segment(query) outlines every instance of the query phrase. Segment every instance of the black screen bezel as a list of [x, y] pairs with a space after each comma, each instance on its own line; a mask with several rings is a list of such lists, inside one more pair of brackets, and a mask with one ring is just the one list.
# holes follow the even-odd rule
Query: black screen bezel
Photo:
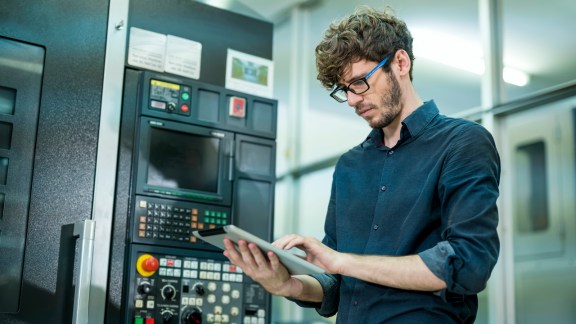
[[[136, 193], [138, 194], [190, 201], [215, 204], [228, 206], [231, 204], [232, 182], [231, 168], [232, 162], [233, 134], [225, 131], [177, 122], [168, 121], [156, 118], [140, 117], [139, 147], [136, 168]], [[219, 147], [218, 153], [217, 188], [216, 192], [209, 192], [187, 188], [173, 188], [149, 185], [147, 182], [148, 178], [148, 172], [150, 165], [150, 147], [152, 131], [153, 128], [157, 128], [170, 131], [198, 136], [213, 137], [217, 138], [221, 141]]]

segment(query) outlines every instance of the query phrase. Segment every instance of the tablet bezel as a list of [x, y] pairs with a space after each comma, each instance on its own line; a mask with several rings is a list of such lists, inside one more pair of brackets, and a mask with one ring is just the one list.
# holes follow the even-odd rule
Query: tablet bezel
[[237, 244], [240, 239], [254, 243], [265, 253], [270, 250], [275, 253], [291, 275], [300, 275], [324, 273], [324, 270], [317, 266], [304, 260], [290, 252], [274, 246], [270, 243], [234, 225], [224, 225], [226, 226], [205, 230], [197, 230], [193, 231], [193, 235], [198, 238], [224, 250], [225, 248], [223, 241], [225, 237]]

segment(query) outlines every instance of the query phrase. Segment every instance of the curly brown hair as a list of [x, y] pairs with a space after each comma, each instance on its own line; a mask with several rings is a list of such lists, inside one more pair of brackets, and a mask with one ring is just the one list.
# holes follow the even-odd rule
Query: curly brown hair
[[[330, 89], [337, 83], [350, 67], [352, 63], [365, 59], [371, 61], [379, 62], [387, 55], [401, 49], [406, 50], [413, 64], [414, 59], [412, 44], [413, 39], [404, 21], [394, 16], [390, 7], [381, 12], [366, 6], [362, 6], [357, 8], [353, 14], [339, 21], [332, 22], [324, 34], [322, 40], [315, 49], [316, 54], [317, 78], [325, 88]], [[385, 71], [390, 71], [389, 63], [393, 61], [393, 56], [384, 67]], [[412, 81], [412, 65], [409, 74]]]

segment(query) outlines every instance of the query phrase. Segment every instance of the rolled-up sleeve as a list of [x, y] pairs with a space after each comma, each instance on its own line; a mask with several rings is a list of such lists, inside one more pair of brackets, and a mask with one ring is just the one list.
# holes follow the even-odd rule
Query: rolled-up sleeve
[[323, 289], [324, 297], [322, 303], [316, 303], [306, 302], [290, 299], [300, 306], [310, 308], [315, 308], [319, 315], [324, 317], [328, 317], [332, 316], [337, 313], [338, 309], [339, 300], [339, 296], [340, 276], [331, 274], [315, 274], [310, 276], [318, 280]]
[[442, 206], [442, 241], [431, 248], [418, 254], [431, 271], [438, 277], [445, 281], [447, 288], [440, 293], [447, 301], [451, 296], [476, 294], [484, 289], [497, 260], [499, 252], [499, 241], [497, 233], [498, 215], [496, 203], [499, 194], [500, 160], [493, 139], [489, 132], [479, 125], [475, 125], [463, 129], [452, 145], [445, 161], [438, 189], [438, 193]]

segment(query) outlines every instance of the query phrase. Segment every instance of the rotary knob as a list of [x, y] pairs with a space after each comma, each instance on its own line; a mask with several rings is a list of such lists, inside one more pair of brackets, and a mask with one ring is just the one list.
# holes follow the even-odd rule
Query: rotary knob
[[176, 109], [176, 104], [172, 102], [169, 102], [167, 106], [168, 111], [170, 112], [174, 112]]
[[167, 310], [162, 311], [161, 315], [162, 317], [163, 323], [169, 323], [173, 317], [174, 315], [174, 313], [170, 310], [167, 309]]
[[202, 296], [205, 294], [205, 289], [203, 284], [201, 283], [195, 283], [193, 287], [193, 289], [196, 293], [197, 295]]
[[166, 300], [174, 300], [176, 293], [175, 287], [171, 285], [167, 285], [162, 288], [161, 293], [162, 297]]
[[201, 324], [202, 322], [202, 312], [200, 308], [196, 307], [187, 307], [183, 310], [182, 323], [183, 324]]
[[152, 286], [149, 282], [145, 281], [142, 281], [139, 285], [137, 289], [140, 294], [143, 295], [149, 295], [152, 290]]

